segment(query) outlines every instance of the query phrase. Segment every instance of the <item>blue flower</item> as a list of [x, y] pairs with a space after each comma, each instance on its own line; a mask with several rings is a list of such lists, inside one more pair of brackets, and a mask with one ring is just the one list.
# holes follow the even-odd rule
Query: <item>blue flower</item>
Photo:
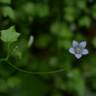
[[87, 44], [86, 41], [83, 41], [79, 43], [77, 41], [73, 41], [72, 44], [72, 48], [69, 49], [69, 51], [72, 55], [73, 53], [77, 59], [80, 59], [83, 55], [87, 55], [89, 53], [87, 49], [85, 48]]

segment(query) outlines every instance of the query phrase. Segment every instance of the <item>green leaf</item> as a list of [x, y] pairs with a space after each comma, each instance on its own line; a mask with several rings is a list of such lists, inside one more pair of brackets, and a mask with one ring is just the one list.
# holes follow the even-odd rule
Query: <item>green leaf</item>
[[4, 3], [11, 4], [11, 0], [0, 0], [1, 3]]
[[49, 9], [47, 5], [37, 4], [36, 7], [36, 14], [41, 17], [45, 17], [49, 15]]
[[3, 11], [4, 18], [5, 17], [9, 17], [9, 18], [14, 20], [15, 18], [15, 14], [14, 10], [10, 7], [4, 7], [2, 11]]
[[77, 7], [81, 9], [86, 10], [87, 6], [87, 4], [86, 0], [81, 0], [76, 2]]
[[96, 19], [96, 4], [94, 5], [93, 6], [91, 12], [93, 13], [91, 13], [94, 19]]
[[59, 47], [63, 47], [64, 49], [68, 49], [71, 45], [71, 44], [70, 40], [64, 39], [59, 39], [58, 41], [58, 45]]
[[5, 80], [4, 79], [0, 79], [0, 92], [6, 92], [7, 89], [8, 91], [8, 86]]
[[14, 26], [11, 26], [11, 27], [5, 30], [2, 30], [1, 33], [1, 40], [7, 43], [12, 43], [16, 41], [17, 41], [17, 40], [20, 35], [20, 33], [17, 33]]
[[[73, 70], [74, 77], [73, 78], [73, 85], [74, 83], [73, 87], [77, 92], [78, 96], [84, 96], [85, 92], [85, 84], [84, 80], [81, 75], [79, 71], [80, 70], [74, 69], [76, 70]], [[75, 86], [74, 87], [74, 85], [75, 85]]]
[[95, 48], [96, 48], [96, 36], [94, 39], [93, 37], [92, 43]]
[[69, 7], [69, 6], [65, 8], [64, 9], [64, 13], [65, 11], [64, 18], [64, 19], [70, 22], [72, 22], [77, 18], [78, 14], [78, 12], [76, 8], [72, 6]]
[[15, 76], [13, 77], [8, 78], [7, 83], [10, 88], [13, 88], [19, 85], [21, 82], [20, 78], [19, 78]]
[[77, 91], [75, 92], [79, 95], [76, 96], [84, 96], [86, 88], [85, 87], [85, 83], [83, 78], [82, 75], [78, 69], [75, 69], [71, 71], [70, 70], [71, 76], [70, 75], [68, 76], [70, 79], [67, 84], [68, 89], [70, 90]]
[[79, 25], [82, 27], [82, 26], [89, 27], [91, 23], [91, 21], [90, 17], [86, 16], [82, 17], [79, 21]]
[[35, 4], [32, 3], [32, 2], [28, 2], [22, 6], [22, 12], [23, 10], [26, 14], [30, 15], [34, 15], [35, 13]]
[[[48, 84], [45, 83], [41, 81], [34, 76], [31, 76], [27, 74], [27, 75], [24, 74], [23, 76], [22, 74], [18, 76], [20, 76], [21, 83], [21, 87], [20, 85], [21, 89], [19, 93], [20, 95], [18, 96], [45, 96], [48, 91]], [[29, 79], [28, 80], [28, 78], [29, 78]], [[26, 84], [26, 82], [27, 82], [27, 83]]]
[[70, 30], [68, 25], [64, 23], [61, 23], [56, 21], [56, 22], [53, 23], [50, 28], [51, 32], [59, 37], [67, 38], [71, 38], [72, 37], [72, 33], [71, 30]]

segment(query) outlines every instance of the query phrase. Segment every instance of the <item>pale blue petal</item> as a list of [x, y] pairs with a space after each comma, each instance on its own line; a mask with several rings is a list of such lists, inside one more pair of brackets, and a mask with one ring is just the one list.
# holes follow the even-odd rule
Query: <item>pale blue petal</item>
[[83, 55], [87, 55], [89, 53], [87, 49], [83, 49], [82, 53]]
[[70, 48], [69, 51], [70, 53], [75, 54], [74, 48]]
[[75, 54], [75, 56], [78, 60], [79, 59], [82, 57], [82, 54]]
[[72, 43], [73, 47], [75, 47], [79, 45], [79, 43], [78, 42], [74, 40]]
[[80, 47], [85, 48], [87, 44], [86, 41], [82, 41], [80, 44]]

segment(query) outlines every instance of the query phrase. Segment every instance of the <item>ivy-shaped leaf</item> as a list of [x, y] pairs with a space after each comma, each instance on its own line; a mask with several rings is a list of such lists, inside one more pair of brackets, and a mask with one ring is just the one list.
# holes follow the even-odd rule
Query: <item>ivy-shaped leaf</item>
[[14, 26], [11, 26], [11, 27], [5, 30], [2, 30], [1, 33], [1, 40], [7, 43], [12, 43], [16, 41], [17, 41], [17, 40], [20, 35], [20, 33], [17, 33]]

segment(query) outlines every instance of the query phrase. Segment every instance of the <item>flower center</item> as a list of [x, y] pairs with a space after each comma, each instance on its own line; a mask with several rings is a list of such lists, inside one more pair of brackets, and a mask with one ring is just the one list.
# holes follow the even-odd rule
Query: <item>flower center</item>
[[74, 51], [78, 54], [82, 53], [81, 52], [81, 48], [76, 48], [76, 51]]

